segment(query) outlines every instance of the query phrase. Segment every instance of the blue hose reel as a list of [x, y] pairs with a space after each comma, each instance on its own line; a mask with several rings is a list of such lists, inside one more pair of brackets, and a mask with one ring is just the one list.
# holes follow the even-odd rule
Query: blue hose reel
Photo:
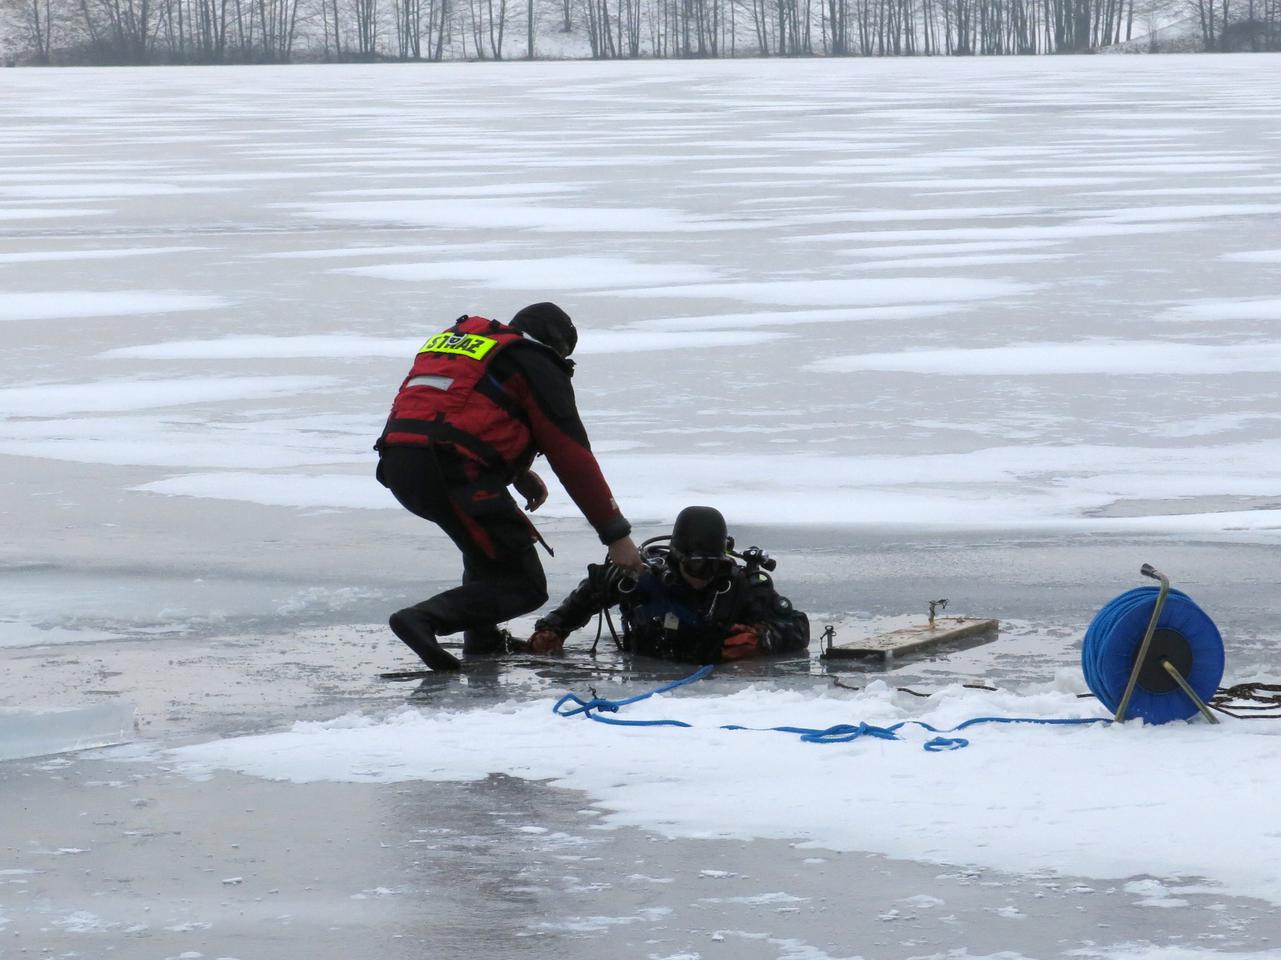
[[1096, 614], [1085, 634], [1082, 652], [1082, 670], [1091, 692], [1121, 721], [1134, 716], [1154, 724], [1190, 718], [1199, 711], [1212, 723], [1218, 722], [1205, 703], [1215, 694], [1223, 675], [1225, 662], [1223, 640], [1214, 622], [1185, 593], [1170, 588], [1168, 578], [1146, 563], [1140, 573], [1161, 582], [1161, 587], [1137, 587], [1113, 599]]

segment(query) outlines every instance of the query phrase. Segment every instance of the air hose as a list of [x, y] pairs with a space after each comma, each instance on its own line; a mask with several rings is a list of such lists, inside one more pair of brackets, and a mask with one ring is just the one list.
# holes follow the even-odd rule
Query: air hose
[[[1225, 657], [1221, 634], [1211, 618], [1184, 592], [1169, 588], [1154, 625], [1149, 629], [1162, 587], [1137, 587], [1113, 599], [1097, 613], [1087, 629], [1082, 647], [1082, 667], [1087, 686], [1108, 709], [1116, 714], [1124, 703], [1124, 718], [1138, 717], [1152, 724], [1192, 718], [1200, 708], [1179, 682], [1180, 677], [1203, 703], [1213, 698], [1224, 673]], [[1129, 687], [1129, 703], [1124, 700]]]

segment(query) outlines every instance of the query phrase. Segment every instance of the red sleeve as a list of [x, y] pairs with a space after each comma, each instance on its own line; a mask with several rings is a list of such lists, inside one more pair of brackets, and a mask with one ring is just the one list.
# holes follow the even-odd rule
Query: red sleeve
[[608, 544], [630, 533], [631, 527], [619, 508], [591, 450], [577, 410], [568, 373], [534, 362], [506, 380], [504, 385], [526, 411], [535, 445], [546, 456], [550, 466], [574, 502], [597, 532], [602, 543]]
[[531, 429], [538, 447], [546, 456], [549, 464], [571, 498], [596, 530], [602, 543], [608, 544], [630, 533], [630, 526], [615, 500], [596, 459], [589, 448], [578, 444], [560, 430], [549, 420], [543, 418], [535, 406], [531, 411]]

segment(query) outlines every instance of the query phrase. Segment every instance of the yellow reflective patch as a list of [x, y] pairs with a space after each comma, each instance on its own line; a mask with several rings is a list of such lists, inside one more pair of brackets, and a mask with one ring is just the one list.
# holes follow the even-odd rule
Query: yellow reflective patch
[[446, 331], [429, 338], [418, 352], [422, 353], [427, 352], [465, 356], [475, 359], [481, 359], [499, 342], [494, 339], [472, 334], [453, 333]]

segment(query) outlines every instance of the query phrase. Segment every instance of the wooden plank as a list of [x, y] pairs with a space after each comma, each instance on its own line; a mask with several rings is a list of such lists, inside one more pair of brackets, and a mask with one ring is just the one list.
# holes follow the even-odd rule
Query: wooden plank
[[886, 660], [905, 653], [917, 652], [947, 643], [973, 638], [989, 633], [994, 640], [999, 629], [999, 620], [993, 619], [954, 617], [937, 617], [933, 624], [922, 624], [894, 630], [871, 637], [829, 647], [821, 656], [832, 659], [853, 658], [872, 658]]

